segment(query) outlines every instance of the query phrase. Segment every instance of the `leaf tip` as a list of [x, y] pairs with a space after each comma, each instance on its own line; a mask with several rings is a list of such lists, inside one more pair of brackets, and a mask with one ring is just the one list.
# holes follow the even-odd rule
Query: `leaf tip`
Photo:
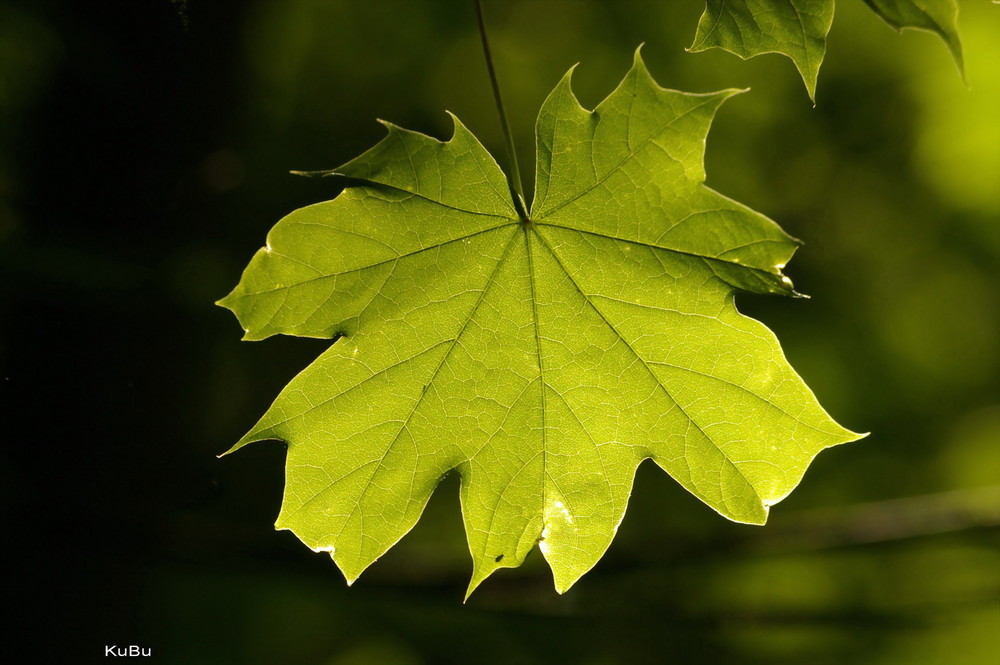
[[750, 518], [746, 523], [755, 526], [764, 526], [768, 520], [771, 506], [781, 500], [780, 499], [773, 501], [762, 501], [761, 506], [761, 512]]
[[363, 566], [356, 570], [349, 570], [337, 559], [334, 546], [327, 546], [316, 549], [315, 551], [327, 553], [340, 570], [344, 576], [347, 587], [352, 587], [359, 578], [367, 566]]
[[226, 451], [216, 457], [219, 458], [230, 455], [247, 445], [261, 441], [270, 440], [274, 440], [279, 441], [288, 446], [288, 441], [279, 437], [266, 427], [259, 424], [242, 437]]
[[304, 177], [314, 178], [336, 176], [341, 176], [343, 175], [333, 168], [329, 170], [313, 170], [309, 171], [297, 170], [290, 170], [288, 174]]
[[463, 599], [463, 604], [467, 603], [472, 594], [480, 585], [484, 581], [495, 571], [495, 569], [484, 573], [477, 569], [473, 573]]
[[558, 595], [564, 595], [576, 582], [580, 578], [576, 577], [578, 578], [567, 580], [561, 580], [558, 578], [554, 578], [554, 589]]
[[399, 131], [403, 131], [401, 127], [390, 121], [380, 118], [376, 118], [376, 122], [377, 122], [387, 129], [390, 134]]
[[[653, 79], [647, 67], [642, 56], [642, 50], [645, 45], [645, 42], [641, 42], [636, 48], [633, 54], [633, 61], [631, 69], [639, 72], [643, 74], [648, 78]], [[659, 87], [657, 83], [653, 80], [653, 83]]]
[[773, 275], [776, 279], [775, 285], [777, 290], [771, 292], [799, 299], [811, 299], [811, 296], [795, 289], [793, 281], [786, 275], [781, 272], [785, 264], [780, 264], [775, 267]]
[[751, 88], [747, 87], [745, 88], [728, 88], [712, 92], [704, 93], [685, 93], [700, 97], [713, 97], [719, 99], [718, 103], [715, 108], [716, 111], [725, 102], [732, 98], [751, 91]]
[[450, 139], [441, 143], [450, 143], [458, 137], [460, 133], [470, 136], [477, 141], [472, 133], [456, 114], [449, 110], [445, 110], [445, 112], [452, 122], [452, 133]]
[[244, 437], [231, 446], [230, 448], [216, 456], [217, 459], [220, 459], [229, 455], [237, 451], [246, 445], [251, 442]]
[[751, 91], [750, 86], [745, 88], [729, 88], [721, 90], [715, 93], [707, 93], [710, 94], [720, 95], [724, 101], [736, 96], [744, 94]]
[[825, 448], [828, 448], [843, 444], [850, 443], [863, 439], [869, 436], [871, 432], [858, 433], [838, 425], [837, 426], [840, 430], [838, 439], [832, 443], [828, 444]]
[[551, 550], [547, 551], [542, 546], [546, 543], [543, 541], [539, 541], [539, 548], [548, 562], [553, 575], [553, 583], [554, 589], [559, 595], [563, 595], [575, 585], [585, 574], [591, 570], [596, 561], [592, 561], [587, 565], [582, 566], [576, 565], [565, 565], [565, 562], [560, 562], [558, 558], [554, 557], [550, 557]]
[[235, 315], [243, 331], [243, 335], [240, 341], [258, 341], [264, 339], [269, 335], [262, 335], [258, 332], [252, 332], [243, 322], [235, 302], [241, 297], [237, 293], [240, 287], [238, 286], [230, 294], [214, 302], [214, 305], [230, 311]]
[[240, 341], [261, 341], [273, 335], [275, 333], [264, 333], [259, 330], [255, 331], [245, 327], [243, 329], [244, 333]]
[[[353, 566], [349, 567], [345, 562], [338, 560], [336, 545], [330, 544], [307, 545], [312, 551], [319, 554], [327, 554], [344, 576], [346, 584], [349, 588], [356, 582], [367, 567], [367, 565]], [[275, 525], [276, 530], [286, 530], [295, 531], [290, 527], [284, 526], [280, 514], [278, 520]]]
[[482, 557], [474, 556], [473, 571], [471, 578], [464, 597], [463, 603], [468, 601], [472, 594], [481, 584], [498, 570], [505, 568], [517, 567], [521, 565], [524, 559], [523, 555], [519, 558], [500, 555], [499, 557], [486, 556]]
[[572, 65], [563, 76], [550, 95], [549, 99], [553, 98], [557, 92], [566, 94], [571, 102], [577, 110], [588, 114], [592, 112], [581, 105], [573, 90], [573, 75], [580, 64], [578, 61]]
[[229, 304], [234, 298], [236, 289], [235, 289], [225, 296], [213, 302], [213, 304], [217, 306], [234, 312], [234, 308]]

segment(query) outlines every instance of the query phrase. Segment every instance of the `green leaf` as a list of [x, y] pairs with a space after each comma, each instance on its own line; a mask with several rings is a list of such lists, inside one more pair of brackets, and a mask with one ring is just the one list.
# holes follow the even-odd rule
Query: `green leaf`
[[[819, 70], [825, 55], [827, 37], [834, 17], [834, 0], [707, 0], [705, 10], [700, 18], [694, 42], [688, 50], [696, 52], [718, 47], [745, 59], [767, 53], [780, 53], [792, 59], [806, 86], [810, 98], [814, 99]], [[907, 28], [919, 29], [937, 33], [946, 43], [961, 71], [963, 66], [961, 46], [956, 25], [958, 9], [955, 0], [864, 0], [889, 25], [899, 30]]]
[[964, 66], [962, 49], [957, 26], [958, 6], [955, 0], [864, 0], [884, 21], [897, 30], [914, 29], [935, 33], [944, 41], [964, 78]]
[[745, 59], [767, 53], [781, 53], [792, 59], [807, 88], [810, 98], [814, 99], [818, 75], [826, 50], [826, 38], [832, 24], [834, 12], [834, 0], [707, 0], [706, 8], [699, 21], [694, 42], [688, 50], [696, 52], [719, 47]]
[[705, 137], [716, 111], [736, 90], [696, 95], [659, 88], [636, 53], [634, 65], [616, 90], [592, 112], [579, 106], [567, 74], [544, 103], [538, 119], [536, 197], [528, 221], [517, 217], [501, 168], [458, 119], [447, 143], [388, 124], [388, 135], [371, 150], [337, 170], [349, 185], [338, 198], [296, 211], [277, 223], [234, 291], [219, 303], [235, 312], [251, 340], [281, 334], [336, 338], [334, 344], [287, 386], [259, 422], [232, 449], [266, 438], [288, 441], [285, 497], [276, 527], [291, 530], [310, 548], [330, 553], [350, 583], [414, 526], [436, 485], [452, 469], [462, 474], [461, 505], [474, 567], [470, 592], [496, 569], [518, 566], [537, 542], [552, 569], [557, 591], [565, 591], [600, 559], [622, 521], [637, 465], [650, 458], [707, 505], [732, 520], [757, 524], [797, 485], [813, 457], [826, 447], [860, 438], [833, 422], [785, 360], [772, 332], [736, 311], [734, 291], [794, 294], [781, 270], [798, 244], [769, 219], [703, 186]]

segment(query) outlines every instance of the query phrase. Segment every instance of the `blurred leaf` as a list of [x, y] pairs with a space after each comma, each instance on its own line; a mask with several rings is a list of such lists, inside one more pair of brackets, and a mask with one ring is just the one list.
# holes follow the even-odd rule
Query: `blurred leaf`
[[1000, 227], [995, 222], [1000, 211], [1000, 152], [1000, 126], [995, 119], [997, 109], [1000, 105], [1000, 83], [996, 63], [1000, 61], [1000, 6], [983, 4], [967, 7], [963, 39], [970, 55], [965, 68], [971, 87], [961, 95], [957, 87], [948, 88], [946, 79], [951, 73], [929, 58], [919, 64], [920, 78], [912, 78], [914, 91], [921, 104], [918, 118], [916, 156], [922, 179], [954, 208], [972, 213], [966, 220], [982, 243], [1000, 255]]
[[689, 50], [696, 52], [712, 48], [721, 48], [745, 59], [766, 53], [781, 53], [792, 59], [808, 90], [810, 98], [814, 98], [819, 69], [826, 51], [826, 38], [832, 23], [834, 11], [834, 0], [708, 0], [705, 11], [699, 21], [695, 40]]
[[864, 0], [884, 21], [897, 30], [914, 29], [931, 32], [938, 35], [946, 44], [960, 70], [964, 72], [964, 66], [962, 48], [957, 26], [958, 6], [955, 0]]
[[[689, 50], [696, 53], [711, 48], [721, 48], [745, 59], [767, 53], [780, 53], [792, 59], [807, 88], [810, 98], [814, 99], [819, 70], [826, 52], [826, 39], [832, 24], [834, 13], [834, 0], [707, 0], [706, 8], [699, 21], [694, 42]], [[886, 22], [898, 30], [910, 28], [937, 33], [947, 44], [961, 71], [963, 65], [961, 45], [956, 26], [958, 8], [954, 0], [864, 0]]]
[[703, 143], [718, 107], [738, 90], [695, 95], [659, 88], [636, 53], [633, 66], [616, 90], [591, 113], [578, 104], [567, 73], [542, 106], [538, 121], [536, 196], [529, 219], [519, 219], [499, 166], [458, 119], [447, 143], [387, 123], [388, 137], [332, 174], [346, 179], [347, 187], [337, 199], [298, 210], [276, 224], [233, 292], [219, 303], [236, 313], [250, 341], [280, 334], [337, 339], [333, 345], [287, 386], [261, 420], [232, 450], [262, 439], [288, 441], [286, 494], [276, 526], [291, 530], [313, 550], [329, 552], [350, 582], [413, 527], [442, 476], [456, 468], [462, 476], [462, 509], [474, 565], [470, 592], [498, 568], [519, 566], [537, 542], [553, 571], [557, 591], [565, 591], [601, 558], [623, 517], [637, 465], [649, 457], [718, 513], [738, 522], [764, 523], [770, 506], [788, 496], [820, 449], [859, 438], [832, 421], [786, 361], [772, 332], [735, 309], [734, 291], [795, 294], [781, 270], [798, 245], [772, 221], [704, 186]]

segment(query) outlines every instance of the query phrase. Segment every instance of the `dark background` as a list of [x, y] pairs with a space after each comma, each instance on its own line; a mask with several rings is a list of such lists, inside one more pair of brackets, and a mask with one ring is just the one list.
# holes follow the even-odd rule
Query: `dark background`
[[0, 1], [0, 392], [4, 414], [1, 480], [7, 565], [4, 602], [15, 617], [2, 643], [18, 660], [81, 663], [103, 660], [105, 645], [142, 645], [163, 663], [419, 664], [424, 663], [758, 663], [987, 664], [1000, 658], [1000, 278], [1000, 7], [976, 0], [961, 2], [969, 86], [964, 84], [940, 39], [925, 33], [895, 34], [857, 0], [840, 1], [814, 109], [789, 60], [771, 55], [745, 62], [725, 53], [687, 54], [701, 2], [486, 1], [498, 66], [528, 183], [533, 118], [543, 97], [568, 67], [580, 60], [575, 87], [589, 108], [615, 87], [641, 41], [650, 70], [662, 85], [694, 91], [753, 86], [723, 109], [708, 140], [708, 184], [774, 218], [806, 244], [787, 270], [811, 300], [740, 297], [740, 307], [776, 330], [789, 358], [839, 423], [872, 436], [820, 454], [801, 486], [762, 528], [728, 523], [653, 468], [641, 466], [626, 521], [603, 561], [564, 596], [556, 595], [541, 557], [495, 576], [462, 605], [470, 569], [453, 478], [442, 484], [418, 527], [349, 589], [332, 563], [271, 526], [281, 500], [284, 448], [261, 443], [221, 460], [215, 458], [251, 426], [284, 384], [326, 346], [323, 341], [281, 338], [248, 345], [232, 315], [211, 303], [227, 293], [275, 220], [293, 209], [337, 194], [331, 182], [290, 177], [289, 169], [332, 169], [382, 137], [376, 116], [445, 138], [452, 110], [504, 161], [470, 1]]

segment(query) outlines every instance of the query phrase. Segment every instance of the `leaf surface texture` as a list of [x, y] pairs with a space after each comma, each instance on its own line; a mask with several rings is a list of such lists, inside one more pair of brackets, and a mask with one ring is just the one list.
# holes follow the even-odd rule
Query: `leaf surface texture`
[[637, 465], [650, 458], [699, 499], [732, 521], [764, 523], [769, 507], [790, 493], [820, 449], [859, 438], [832, 421], [788, 363], [771, 331], [736, 310], [734, 292], [795, 293], [781, 270], [798, 246], [774, 222], [704, 186], [703, 152], [709, 126], [722, 103], [738, 91], [692, 94], [659, 88], [636, 53], [634, 65], [614, 92], [592, 112], [579, 106], [567, 74], [544, 103], [538, 118], [536, 194], [528, 220], [518, 218], [502, 172], [488, 152], [456, 118], [453, 138], [444, 142], [388, 124], [388, 135], [371, 150], [337, 170], [350, 184], [336, 199], [295, 211], [276, 225], [223, 305], [236, 313], [250, 340], [277, 334], [337, 338], [327, 351], [290, 382], [254, 428], [233, 447], [269, 438], [288, 442], [285, 495], [277, 527], [291, 530], [313, 550], [329, 552], [350, 582], [412, 528], [441, 478], [452, 469], [461, 474], [461, 506], [473, 564], [470, 592], [498, 568], [518, 566], [537, 543], [553, 571], [556, 589], [563, 592], [601, 559], [623, 518]]

